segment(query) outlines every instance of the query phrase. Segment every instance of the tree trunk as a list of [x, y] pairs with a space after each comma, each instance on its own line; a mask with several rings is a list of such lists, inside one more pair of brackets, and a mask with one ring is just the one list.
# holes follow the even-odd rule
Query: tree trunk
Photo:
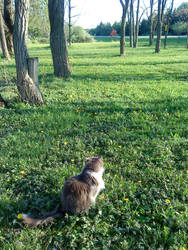
[[167, 25], [165, 25], [165, 34], [164, 45], [164, 49], [166, 49], [167, 42], [168, 30], [169, 24]]
[[1, 11], [1, 8], [0, 11], [0, 38], [1, 44], [3, 55], [7, 60], [10, 60], [10, 56], [8, 50], [6, 41], [4, 27], [4, 23]]
[[129, 0], [120, 0], [120, 2], [122, 6], [122, 12], [121, 25], [121, 29], [120, 44], [120, 55], [123, 56], [125, 55], [125, 34], [126, 20], [126, 16], [129, 4]]
[[71, 27], [72, 29], [71, 15], [71, 11], [72, 9], [71, 4], [71, 0], [68, 1], [68, 6], [69, 12], [68, 10], [69, 20], [69, 33], [68, 42], [70, 46], [72, 43], [72, 34]]
[[55, 76], [59, 77], [68, 78], [71, 74], [71, 70], [69, 64], [68, 56], [67, 47], [64, 29], [64, 15], [65, 9], [64, 5], [65, 0], [49, 0], [48, 3], [49, 14], [50, 24], [50, 43], [53, 61], [54, 71]]
[[139, 26], [139, 12], [140, 4], [140, 0], [138, 0], [137, 5], [136, 20], [135, 32], [134, 43], [134, 48], [138, 47], [137, 46], [138, 40]]
[[14, 26], [13, 22], [12, 5], [12, 0], [4, 0], [4, 20], [7, 27], [6, 36], [6, 38], [8, 50], [11, 56], [12, 54], [13, 56], [14, 51], [13, 50], [13, 24]]
[[129, 37], [130, 43], [130, 47], [133, 47], [133, 40], [132, 37], [133, 39], [132, 32], [133, 32], [132, 25], [132, 21], [131, 12], [130, 10], [129, 19]]
[[170, 27], [172, 13], [174, 4], [174, 0], [171, 0], [171, 6], [169, 12], [167, 14], [167, 18], [166, 16], [167, 19], [165, 27], [165, 35], [164, 46], [165, 50], [167, 45], [167, 40], [169, 29], [169, 25]]
[[133, 0], [131, 0], [130, 5], [130, 9], [129, 14], [130, 12], [129, 17], [129, 31], [130, 43], [130, 47], [133, 47], [133, 24], [134, 26], [133, 19], [133, 13], [134, 15], [132, 6], [133, 4]]
[[26, 41], [28, 26], [28, 18], [29, 4], [29, 0], [15, 0], [15, 20], [13, 36], [14, 48], [16, 64], [17, 78], [17, 85], [18, 91], [22, 101], [24, 102], [28, 102], [31, 104], [43, 104], [43, 98], [41, 93], [39, 89], [30, 77], [28, 71], [28, 52], [27, 48]]
[[125, 35], [126, 19], [126, 14], [124, 9], [123, 12], [121, 22], [121, 30], [120, 45], [120, 55], [123, 56], [125, 55]]
[[150, 0], [150, 27], [149, 42], [149, 46], [152, 46], [153, 42], [153, 0]]
[[157, 25], [157, 37], [156, 42], [155, 53], [159, 53], [160, 51], [161, 36], [162, 28], [161, 12], [161, 0], [158, 0], [158, 10]]
[[188, 20], [187, 22], [187, 49], [188, 47]]

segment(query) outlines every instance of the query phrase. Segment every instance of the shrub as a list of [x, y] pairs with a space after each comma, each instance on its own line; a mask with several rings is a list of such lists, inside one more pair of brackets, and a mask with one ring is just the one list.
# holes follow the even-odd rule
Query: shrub
[[[94, 40], [94, 38], [85, 31], [82, 27], [78, 26], [72, 26], [72, 42], [75, 43], [86, 43], [93, 42]], [[68, 24], [65, 29], [66, 31], [66, 36], [68, 39]]]
[[171, 26], [171, 28], [175, 34], [180, 35], [185, 35], [186, 33], [186, 23], [184, 22], [178, 22], [174, 24]]

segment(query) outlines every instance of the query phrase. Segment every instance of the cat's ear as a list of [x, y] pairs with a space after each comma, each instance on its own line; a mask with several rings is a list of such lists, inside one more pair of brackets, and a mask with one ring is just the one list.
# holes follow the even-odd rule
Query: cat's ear
[[99, 161], [103, 161], [103, 157], [101, 156], [99, 156], [98, 159]]
[[87, 157], [86, 160], [87, 163], [89, 161], [93, 158], [91, 157]]

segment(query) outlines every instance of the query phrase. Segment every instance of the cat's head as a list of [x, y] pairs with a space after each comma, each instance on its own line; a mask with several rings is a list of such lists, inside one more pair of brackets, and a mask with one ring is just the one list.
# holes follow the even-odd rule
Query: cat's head
[[86, 158], [86, 163], [84, 169], [84, 170], [92, 172], [101, 173], [105, 172], [104, 171], [103, 160], [102, 156], [98, 156], [100, 157], [90, 157]]

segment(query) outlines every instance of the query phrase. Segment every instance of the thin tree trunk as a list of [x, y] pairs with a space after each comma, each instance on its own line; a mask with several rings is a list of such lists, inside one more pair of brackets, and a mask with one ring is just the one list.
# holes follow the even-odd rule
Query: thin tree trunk
[[6, 36], [6, 38], [8, 50], [11, 56], [12, 54], [13, 56], [14, 51], [13, 50], [13, 22], [12, 5], [12, 0], [4, 0], [4, 20], [7, 27]]
[[130, 6], [129, 19], [129, 31], [130, 43], [130, 47], [133, 47], [133, 24], [134, 26], [133, 21], [133, 11], [132, 4], [133, 0], [131, 0]]
[[158, 10], [157, 25], [157, 38], [156, 42], [155, 53], [159, 53], [160, 51], [161, 36], [162, 28], [161, 12], [161, 0], [158, 0]]
[[5, 36], [4, 23], [1, 11], [1, 8], [0, 10], [0, 38], [1, 44], [3, 55], [7, 60], [10, 60], [10, 56], [8, 50]]
[[188, 20], [187, 22], [187, 49], [188, 47]]
[[69, 0], [68, 2], [68, 6], [69, 12], [68, 10], [69, 20], [69, 33], [68, 42], [70, 46], [72, 43], [72, 33], [71, 29], [72, 29], [71, 14], [72, 7], [71, 6], [71, 0]]
[[134, 44], [134, 48], [138, 47], [137, 46], [138, 40], [139, 26], [139, 12], [140, 4], [140, 0], [137, 1], [137, 5], [136, 20], [135, 33]]
[[69, 64], [67, 47], [64, 29], [64, 14], [65, 10], [64, 8], [65, 0], [49, 0], [48, 3], [49, 14], [50, 24], [50, 42], [53, 61], [54, 71], [55, 76], [60, 77], [67, 78], [71, 75], [71, 70]]
[[150, 0], [150, 27], [149, 42], [149, 46], [152, 46], [153, 42], [153, 8], [154, 0]]
[[123, 12], [121, 22], [121, 30], [120, 45], [120, 55], [123, 56], [125, 55], [125, 35], [126, 19], [126, 14], [124, 9]]
[[27, 48], [26, 41], [28, 26], [28, 18], [29, 4], [29, 0], [15, 0], [15, 17], [13, 39], [16, 64], [17, 78], [17, 85], [18, 91], [22, 101], [24, 102], [28, 102], [31, 104], [43, 104], [43, 98], [39, 88], [38, 88], [30, 77], [28, 71], [28, 61], [27, 63], [28, 57], [29, 57]]
[[164, 45], [164, 49], [166, 49], [167, 41], [168, 31], [169, 27], [168, 29], [169, 26], [169, 23], [165, 25], [165, 32]]
[[127, 11], [129, 4], [129, 0], [120, 0], [120, 2], [122, 6], [122, 12], [121, 25], [121, 29], [120, 44], [120, 55], [123, 56], [125, 55], [125, 35], [126, 19]]
[[167, 45], [167, 40], [169, 29], [171, 18], [172, 13], [174, 4], [174, 0], [172, 0], [171, 3], [171, 7], [168, 14], [167, 15], [167, 21], [165, 27], [165, 34], [164, 45], [165, 50]]

